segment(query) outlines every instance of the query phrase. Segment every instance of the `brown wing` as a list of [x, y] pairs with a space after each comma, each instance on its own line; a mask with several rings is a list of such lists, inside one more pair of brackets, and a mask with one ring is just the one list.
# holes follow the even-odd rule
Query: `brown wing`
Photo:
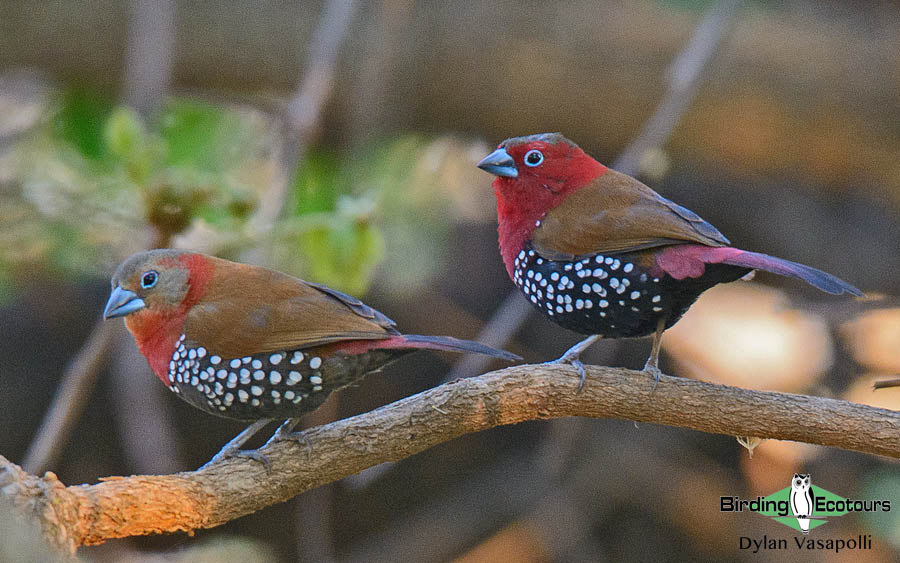
[[263, 268], [215, 259], [216, 272], [200, 303], [192, 307], [185, 320], [185, 333], [188, 339], [222, 357], [237, 357], [280, 350], [292, 350], [344, 340], [385, 339], [398, 333], [392, 320], [357, 299], [327, 287], [305, 282], [284, 274]]
[[587, 186], [573, 193], [544, 217], [531, 236], [535, 251], [548, 258], [561, 259], [596, 253], [618, 253], [678, 243], [695, 242], [710, 246], [725, 246], [730, 242], [714, 227], [692, 212], [668, 200], [634, 178], [611, 169]]

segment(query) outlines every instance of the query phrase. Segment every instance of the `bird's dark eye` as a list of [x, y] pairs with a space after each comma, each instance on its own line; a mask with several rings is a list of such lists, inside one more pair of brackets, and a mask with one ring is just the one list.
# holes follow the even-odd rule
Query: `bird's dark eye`
[[524, 158], [524, 162], [527, 166], [534, 167], [539, 165], [543, 162], [544, 158], [543, 154], [538, 150], [534, 149], [527, 152]]
[[156, 271], [151, 270], [144, 273], [141, 278], [141, 287], [146, 290], [155, 286], [158, 280], [158, 275]]

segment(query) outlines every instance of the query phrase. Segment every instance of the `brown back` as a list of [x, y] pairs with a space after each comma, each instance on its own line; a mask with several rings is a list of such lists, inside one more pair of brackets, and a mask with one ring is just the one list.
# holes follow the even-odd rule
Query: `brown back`
[[392, 320], [357, 299], [321, 285], [310, 283], [269, 269], [212, 258], [216, 271], [200, 302], [192, 307], [185, 320], [185, 334], [195, 343], [222, 357], [237, 357], [272, 351], [299, 349], [343, 340], [384, 339], [398, 333]]
[[552, 259], [570, 259], [577, 256], [599, 253], [619, 253], [666, 245], [693, 242], [711, 246], [725, 246], [730, 242], [714, 227], [692, 212], [664, 198], [638, 180], [610, 169], [606, 173], [572, 194], [545, 216], [532, 234], [533, 247], [543, 256]]

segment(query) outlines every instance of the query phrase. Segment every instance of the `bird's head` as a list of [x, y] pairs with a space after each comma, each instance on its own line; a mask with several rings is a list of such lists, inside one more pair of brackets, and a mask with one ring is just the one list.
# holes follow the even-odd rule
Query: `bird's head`
[[139, 347], [157, 374], [169, 361], [176, 341], [181, 333], [187, 312], [200, 298], [212, 274], [213, 266], [205, 255], [166, 249], [160, 249], [137, 253], [126, 259], [117, 269], [112, 278], [112, 290], [104, 312], [104, 318], [125, 317], [126, 325], [135, 337]]
[[545, 133], [507, 139], [500, 144], [497, 149], [478, 163], [478, 167], [497, 176], [493, 183], [497, 204], [501, 251], [509, 269], [512, 258], [517, 254], [545, 214], [558, 205], [571, 193], [585, 186], [606, 172], [607, 168], [588, 155], [574, 143], [558, 133]]
[[185, 254], [168, 250], [155, 250], [135, 254], [124, 261], [117, 269], [112, 278], [112, 291], [104, 312], [104, 318], [108, 319], [135, 314], [139, 316], [149, 313], [170, 311], [179, 308], [188, 292], [190, 273], [188, 265], [184, 259]]

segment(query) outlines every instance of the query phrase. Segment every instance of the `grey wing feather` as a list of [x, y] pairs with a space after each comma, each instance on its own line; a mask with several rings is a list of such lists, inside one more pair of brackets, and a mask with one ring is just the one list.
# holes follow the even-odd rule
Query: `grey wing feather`
[[730, 241], [720, 232], [714, 226], [707, 222], [694, 212], [675, 203], [659, 195], [660, 200], [670, 209], [680, 217], [690, 223], [693, 229], [703, 236], [715, 241], [723, 245], [730, 245]]
[[399, 334], [394, 321], [379, 311], [367, 305], [357, 298], [323, 285], [312, 282], [304, 282], [320, 291], [337, 299], [350, 309], [356, 314], [363, 318], [369, 319], [391, 332]]

